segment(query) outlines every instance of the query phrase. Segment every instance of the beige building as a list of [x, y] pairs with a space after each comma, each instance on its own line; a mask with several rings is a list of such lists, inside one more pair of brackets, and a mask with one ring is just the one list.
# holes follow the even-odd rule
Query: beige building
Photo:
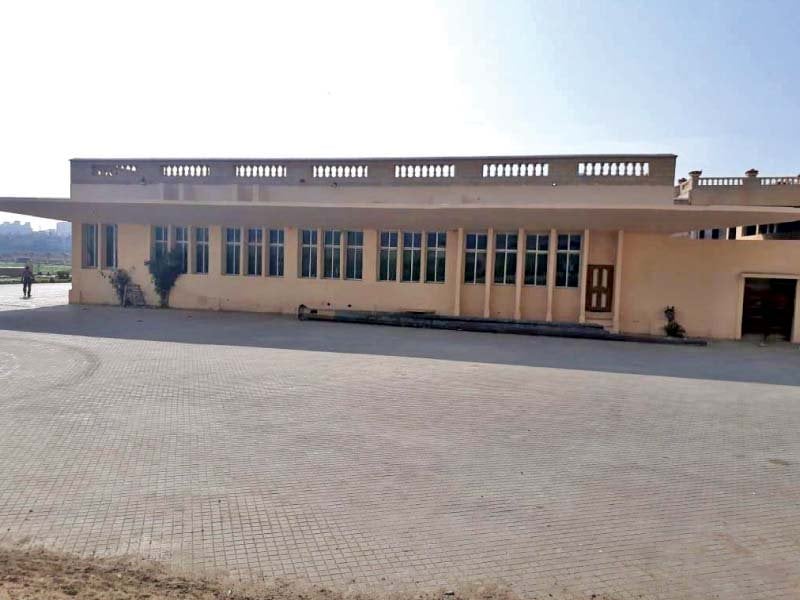
[[[664, 307], [674, 305], [689, 335], [733, 339], [766, 329], [800, 343], [800, 242], [766, 239], [757, 227], [800, 220], [800, 177], [760, 177], [752, 170], [744, 177], [704, 178], [697, 171], [675, 185], [675, 155], [598, 155], [453, 158], [293, 160], [72, 160], [70, 199], [2, 198], [0, 209], [73, 222], [73, 270], [71, 303], [115, 303], [114, 291], [103, 274], [114, 268], [128, 269], [150, 303], [158, 303], [144, 261], [175, 247], [183, 253], [185, 271], [170, 294], [171, 307], [294, 313], [299, 306], [386, 311], [434, 311], [440, 314], [512, 319], [598, 323], [615, 332], [663, 334]], [[726, 235], [699, 235], [717, 230]]]

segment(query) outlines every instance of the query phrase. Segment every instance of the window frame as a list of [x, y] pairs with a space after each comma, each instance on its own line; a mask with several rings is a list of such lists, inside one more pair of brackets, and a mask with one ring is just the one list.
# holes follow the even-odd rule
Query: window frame
[[[501, 232], [494, 235], [494, 248], [493, 283], [496, 285], [516, 285], [516, 273], [518, 257], [518, 245], [519, 237], [518, 232]], [[498, 269], [502, 257], [502, 275], [501, 280], [498, 280]], [[501, 238], [503, 242], [502, 249], [499, 245]], [[513, 244], [509, 243], [513, 240]]]
[[[345, 232], [345, 266], [344, 279], [351, 280], [363, 280], [363, 260], [364, 238], [363, 230], [349, 230]], [[351, 255], [353, 259], [353, 268], [351, 274]]]
[[[322, 278], [327, 279], [341, 279], [342, 275], [341, 268], [342, 246], [342, 231], [335, 229], [323, 230], [323, 265]], [[329, 233], [331, 241], [328, 241]]]
[[[248, 227], [246, 230], [246, 241], [247, 259], [245, 267], [245, 275], [251, 277], [259, 277], [263, 275], [263, 260], [264, 238], [263, 228], [257, 227]], [[255, 239], [251, 239], [252, 233], [255, 233]]]
[[[193, 230], [194, 252], [194, 265], [193, 274], [208, 274], [209, 270], [210, 232], [209, 227], [194, 227]], [[198, 261], [198, 257], [202, 257], [202, 261]], [[203, 231], [203, 235], [198, 235]]]
[[[189, 226], [174, 226], [174, 249], [181, 249], [182, 263], [182, 273], [187, 274], [189, 271], [189, 260], [191, 235]], [[179, 231], [184, 235], [179, 236]]]
[[[268, 254], [267, 277], [283, 277], [285, 272], [285, 234], [284, 229], [268, 229], [267, 244], [268, 242]], [[274, 254], [276, 267], [275, 272], [273, 272], [273, 256]], [[277, 241], [273, 241], [273, 234], [277, 234]]]
[[[318, 278], [319, 274], [318, 256], [319, 244], [319, 237], [317, 229], [302, 229], [299, 236], [300, 248], [300, 278], [309, 279]], [[308, 250], [308, 264], [305, 264], [304, 255], [306, 250]], [[305, 233], [308, 233], [309, 242], [305, 242]], [[309, 272], [306, 275], [306, 266]]]
[[[426, 242], [425, 255], [426, 266], [425, 283], [446, 283], [446, 275], [447, 265], [446, 261], [447, 231], [436, 231], [434, 232], [426, 232]], [[440, 260], [441, 262], [441, 274], [439, 268]], [[431, 264], [435, 267], [431, 270]], [[430, 240], [434, 241], [433, 245]]]
[[[103, 255], [102, 260], [103, 268], [110, 269], [118, 269], [118, 224], [103, 224], [103, 234], [104, 238], [103, 242]], [[113, 240], [111, 248], [111, 260], [109, 260], [109, 240]], [[113, 232], [109, 238], [109, 232], [109, 231]]]
[[[556, 251], [556, 261], [555, 288], [574, 289], [580, 288], [581, 270], [581, 257], [583, 246], [583, 235], [580, 233], [559, 233], [557, 238]], [[566, 262], [564, 272], [564, 279], [563, 283], [559, 283], [559, 265], [562, 255]], [[576, 271], [576, 278], [574, 285], [570, 285], [570, 266], [573, 262], [577, 262]], [[571, 249], [571, 243], [572, 239], [578, 237], [578, 249]], [[560, 240], [565, 237], [567, 249], [560, 249]]]
[[[398, 269], [398, 257], [400, 236], [400, 232], [396, 230], [381, 230], [378, 234], [378, 266], [377, 281], [397, 281]], [[382, 269], [384, 268], [384, 262], [385, 260], [386, 277], [383, 277]], [[392, 236], [394, 236], [394, 244], [392, 244]], [[387, 243], [384, 242], [386, 236]]]
[[[81, 268], [86, 269], [98, 268], [99, 262], [98, 251], [99, 247], [98, 232], [98, 225], [95, 223], [82, 223], [81, 228]], [[87, 233], [91, 231], [92, 233], [91, 238], [92, 242], [91, 249], [87, 243], [88, 236]]]
[[[423, 231], [413, 232], [402, 231], [402, 259], [401, 276], [400, 281], [406, 283], [418, 283], [422, 281], [421, 273], [422, 267]], [[409, 264], [410, 268], [407, 277], [406, 264], [406, 256], [410, 257]], [[407, 242], [407, 236], [409, 236], [410, 243]], [[414, 267], [416, 263], [416, 272]]]
[[[523, 266], [523, 285], [539, 287], [547, 287], [547, 277], [549, 266], [550, 233], [526, 233], [525, 240], [525, 262]], [[544, 259], [544, 268], [543, 279], [541, 283], [536, 281], [540, 278], [539, 267], [542, 256]], [[540, 248], [540, 239], [545, 241], [544, 248]], [[532, 270], [531, 278], [533, 282], [529, 282], [529, 274]], [[532, 238], [534, 238], [533, 249], [530, 243]], [[534, 267], [529, 270], [529, 263]]]
[[[151, 259], [156, 259], [169, 253], [171, 244], [170, 225], [155, 225], [153, 228], [153, 243]], [[165, 234], [162, 236], [159, 234], [161, 233]]]
[[[465, 235], [465, 246], [464, 251], [465, 255], [464, 266], [463, 283], [473, 285], [484, 285], [487, 281], [486, 273], [488, 250], [488, 232], [470, 232]], [[483, 272], [482, 280], [478, 279], [479, 265], [479, 258], [482, 254], [483, 260], [482, 268]], [[471, 278], [468, 278], [469, 270], [470, 256], [472, 256], [472, 269]], [[474, 238], [474, 248], [470, 248], [470, 238]], [[483, 248], [480, 248], [480, 240], [483, 239]]]
[[[241, 260], [242, 246], [242, 227], [223, 227], [223, 275], [230, 276], [234, 276], [241, 275], [242, 264]], [[231, 272], [228, 267], [229, 254], [232, 250], [235, 267], [235, 272]], [[228, 232], [235, 232], [234, 240], [229, 240]]]

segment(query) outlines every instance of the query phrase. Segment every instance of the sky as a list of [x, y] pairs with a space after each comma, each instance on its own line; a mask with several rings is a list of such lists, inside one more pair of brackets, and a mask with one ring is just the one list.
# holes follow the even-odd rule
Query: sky
[[[735, 176], [754, 166], [767, 176], [800, 174], [800, 33], [800, 1], [556, 0], [310, 2], [101, 1], [7, 2], [0, 9], [0, 196], [68, 196], [70, 158], [177, 157], [219, 158], [338, 157], [668, 152], [679, 155], [677, 177], [697, 168], [710, 175]], [[52, 227], [52, 221], [28, 218], [36, 228]], [[21, 217], [0, 212], [0, 222]]]

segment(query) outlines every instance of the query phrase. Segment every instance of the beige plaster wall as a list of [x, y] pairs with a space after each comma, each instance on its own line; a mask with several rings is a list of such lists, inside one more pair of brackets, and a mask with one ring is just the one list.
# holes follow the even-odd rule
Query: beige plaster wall
[[[684, 325], [689, 335], [715, 338], [732, 339], [739, 334], [741, 273], [800, 275], [800, 244], [793, 241], [749, 241], [695, 240], [665, 236], [626, 233], [624, 240], [621, 305], [621, 330], [625, 332], [660, 334], [665, 321], [663, 311], [666, 306], [675, 305], [678, 321]], [[795, 310], [794, 341], [800, 341], [800, 320]]]
[[[800, 275], [800, 244], [793, 241], [742, 241], [694, 240], [654, 234], [625, 233], [621, 285], [614, 300], [620, 303], [620, 328], [622, 332], [662, 334], [664, 306], [676, 305], [678, 319], [692, 336], [733, 339], [739, 334], [742, 273]], [[281, 278], [222, 275], [221, 227], [211, 227], [209, 274], [180, 276], [171, 296], [172, 307], [293, 313], [299, 304], [321, 307], [381, 310], [432, 310], [442, 314], [454, 314], [456, 286], [460, 286], [461, 315], [481, 317], [484, 313], [486, 285], [463, 284], [463, 273], [456, 273], [458, 238], [457, 231], [448, 231], [446, 283], [377, 282], [378, 231], [364, 230], [364, 280], [298, 279], [298, 229], [288, 227], [285, 234], [285, 275]], [[158, 303], [144, 263], [150, 256], [150, 227], [142, 225], [119, 224], [119, 266], [130, 271], [135, 282], [141, 285], [148, 303]], [[81, 227], [76, 223], [73, 239], [73, 286], [69, 300], [74, 303], [116, 303], [113, 291], [100, 269], [81, 269]], [[554, 288], [552, 309], [554, 321], [578, 321], [582, 299], [579, 288]], [[615, 264], [617, 232], [591, 232], [588, 257], [591, 263]], [[521, 286], [521, 314], [524, 319], [545, 319], [547, 306], [547, 287]], [[490, 300], [491, 317], [514, 318], [515, 286], [492, 285]], [[794, 341], [800, 341], [800, 318], [795, 318]]]

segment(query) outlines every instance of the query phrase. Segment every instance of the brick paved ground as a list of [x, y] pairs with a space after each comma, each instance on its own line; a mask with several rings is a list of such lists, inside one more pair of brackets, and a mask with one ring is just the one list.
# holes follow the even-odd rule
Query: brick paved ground
[[243, 577], [290, 575], [323, 582], [428, 585], [478, 579], [502, 579], [526, 596], [583, 597], [604, 593], [622, 598], [800, 598], [800, 351], [788, 345], [715, 344], [705, 349], [297, 322], [284, 317], [91, 307], [55, 306], [0, 312], [0, 541], [27, 537], [56, 548], [87, 554], [139, 553], [149, 557], [229, 569]]

